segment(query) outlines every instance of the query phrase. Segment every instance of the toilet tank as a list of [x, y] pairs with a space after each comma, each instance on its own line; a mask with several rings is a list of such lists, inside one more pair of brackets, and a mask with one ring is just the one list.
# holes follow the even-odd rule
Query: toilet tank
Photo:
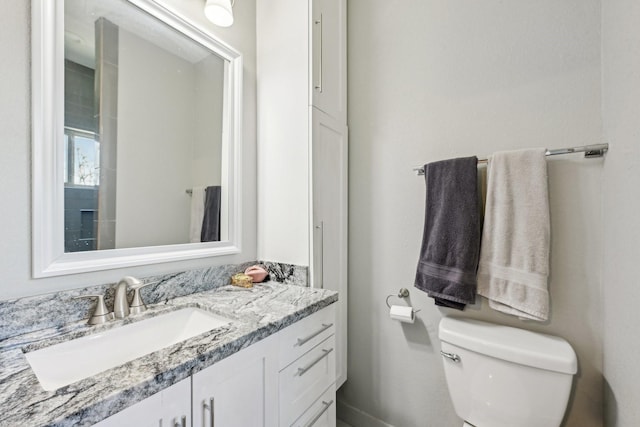
[[440, 321], [439, 329], [445, 374], [450, 394], [456, 413], [468, 423], [478, 427], [556, 427], [561, 424], [570, 394], [573, 376], [577, 371], [577, 358], [570, 344], [561, 338], [516, 328], [469, 319], [446, 317]]

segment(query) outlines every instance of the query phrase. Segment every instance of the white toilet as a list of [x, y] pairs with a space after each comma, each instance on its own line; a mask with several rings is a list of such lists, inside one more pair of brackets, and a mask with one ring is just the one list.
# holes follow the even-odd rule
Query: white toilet
[[567, 341], [558, 337], [536, 333], [530, 331], [468, 319], [445, 317], [440, 321], [439, 334], [446, 378], [450, 395], [456, 412], [465, 422], [463, 427], [558, 427], [563, 419], [571, 389], [573, 376], [577, 371], [577, 359], [574, 351]]

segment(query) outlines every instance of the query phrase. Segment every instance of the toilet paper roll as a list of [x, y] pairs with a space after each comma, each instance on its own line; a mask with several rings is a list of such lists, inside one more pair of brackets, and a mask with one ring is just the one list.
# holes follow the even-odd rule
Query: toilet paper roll
[[404, 306], [392, 305], [390, 309], [390, 318], [396, 320], [406, 323], [414, 323], [415, 319], [415, 313], [412, 307], [408, 306]]

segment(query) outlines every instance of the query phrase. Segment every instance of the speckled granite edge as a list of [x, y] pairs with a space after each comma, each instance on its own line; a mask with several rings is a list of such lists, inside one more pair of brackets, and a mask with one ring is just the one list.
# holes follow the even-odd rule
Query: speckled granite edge
[[258, 264], [264, 265], [269, 272], [270, 280], [283, 283], [300, 286], [309, 286], [309, 281], [308, 277], [309, 271], [308, 267], [294, 265], [290, 264], [278, 263], [266, 261], [262, 261]]
[[[0, 301], [0, 346], [5, 339], [37, 330], [51, 328], [63, 328], [70, 323], [89, 318], [89, 312], [96, 302], [84, 299], [76, 300], [72, 297], [93, 294], [103, 294], [108, 307], [112, 307], [114, 282], [99, 285], [16, 299]], [[140, 277], [143, 282], [159, 282], [155, 285], [145, 287], [140, 291], [144, 301], [148, 304], [155, 304], [182, 296], [214, 289], [228, 284], [230, 276], [245, 269], [257, 262], [249, 262], [241, 264], [231, 264], [154, 276]], [[261, 262], [266, 266], [272, 281], [301, 286], [308, 286], [307, 267], [271, 262]]]
[[[151, 306], [149, 311], [129, 321], [135, 321], [167, 311], [193, 306], [233, 319], [234, 323], [208, 332], [51, 392], [44, 391], [40, 386], [23, 353], [23, 348], [31, 350], [58, 342], [60, 338], [51, 330], [34, 331], [22, 337], [14, 337], [12, 345], [0, 347], [0, 400], [3, 404], [0, 414], [0, 426], [28, 425], [33, 426], [83, 426], [95, 423], [201, 370], [329, 305], [339, 299], [336, 292], [268, 282], [246, 289], [230, 286], [222, 286], [209, 291], [182, 296]], [[95, 332], [95, 328], [80, 328], [73, 333]], [[123, 326], [115, 322], [105, 328]], [[22, 342], [24, 348], [15, 343]]]

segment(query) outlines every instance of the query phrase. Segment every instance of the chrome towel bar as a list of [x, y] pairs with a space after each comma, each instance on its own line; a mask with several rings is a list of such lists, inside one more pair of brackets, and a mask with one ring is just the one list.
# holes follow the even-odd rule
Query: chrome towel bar
[[[609, 145], [607, 142], [602, 144], [598, 144], [583, 146], [572, 147], [557, 149], [547, 149], [544, 155], [549, 156], [560, 155], [584, 152], [585, 154], [585, 158], [592, 158], [601, 157], [608, 151]], [[412, 168], [420, 176], [424, 175], [424, 166]], [[478, 165], [487, 164], [488, 160], [487, 158], [482, 158], [478, 160]]]

